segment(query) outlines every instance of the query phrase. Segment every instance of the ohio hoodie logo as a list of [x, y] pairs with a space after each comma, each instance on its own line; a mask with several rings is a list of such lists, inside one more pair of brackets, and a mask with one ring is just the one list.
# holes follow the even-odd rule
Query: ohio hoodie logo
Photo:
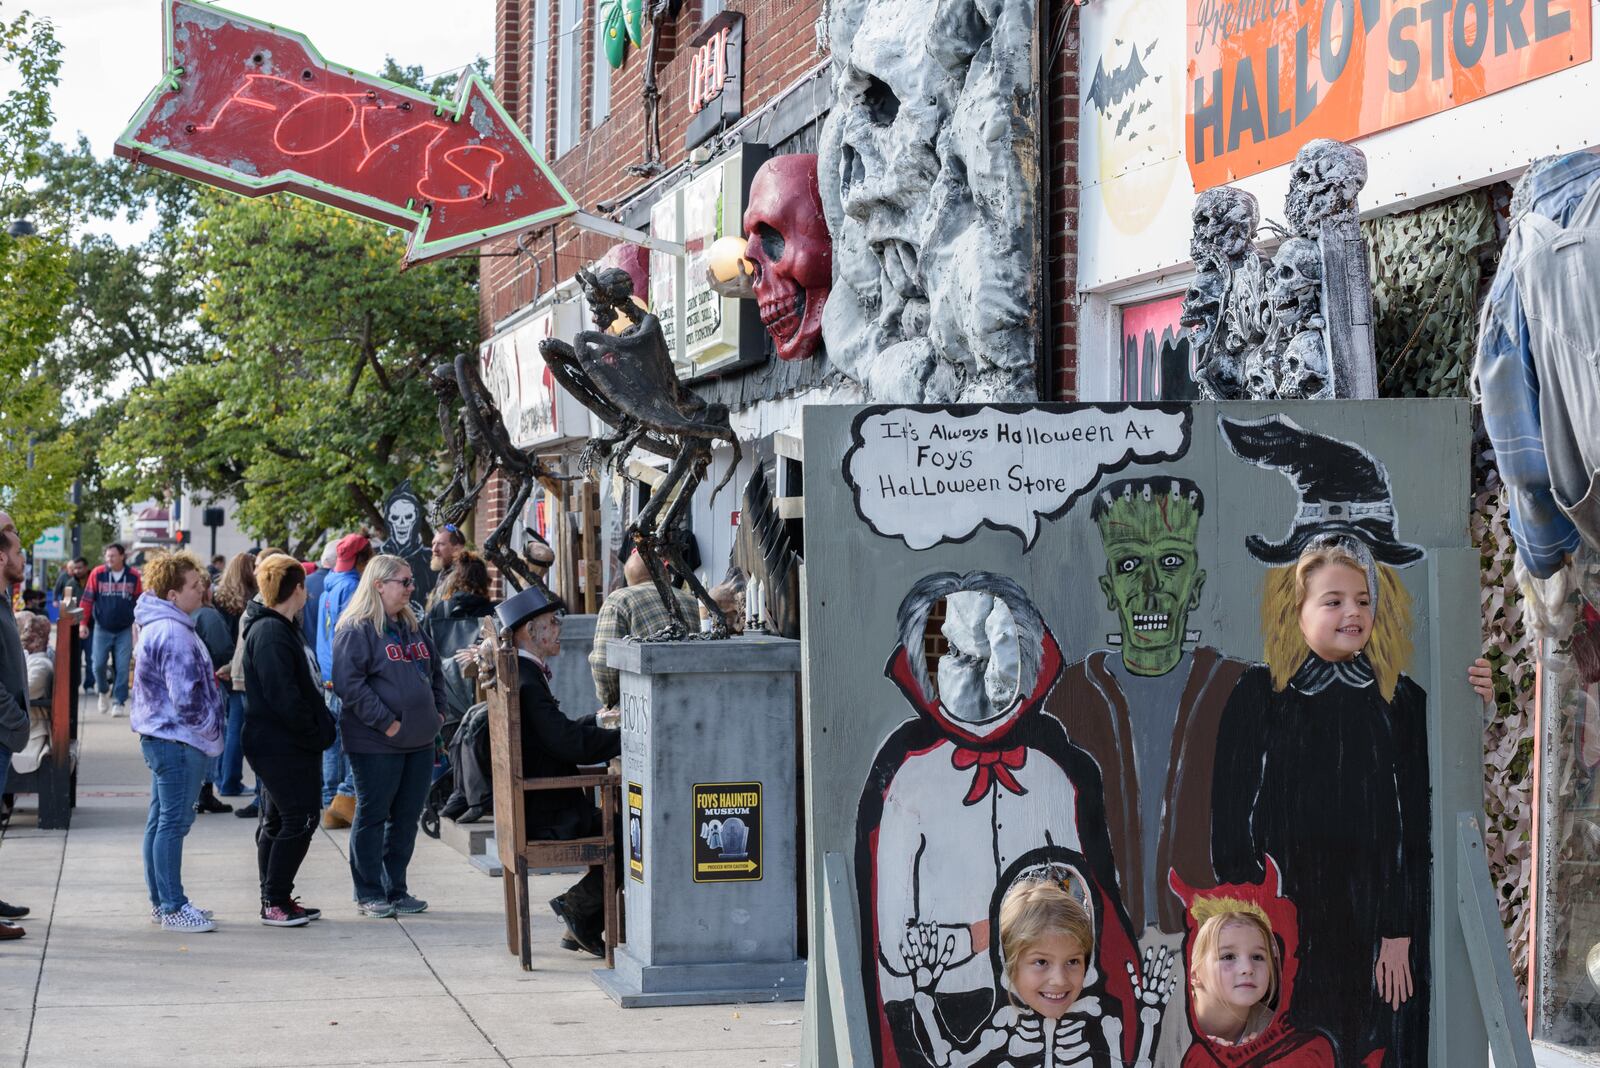
[[388, 643], [386, 647], [387, 658], [392, 661], [404, 661], [408, 662], [431, 659], [426, 643], [421, 640], [403, 645], [395, 642]]

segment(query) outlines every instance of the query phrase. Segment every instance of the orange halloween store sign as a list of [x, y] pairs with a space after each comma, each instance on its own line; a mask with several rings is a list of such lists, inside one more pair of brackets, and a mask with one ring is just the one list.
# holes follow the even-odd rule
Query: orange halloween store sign
[[1187, 0], [1187, 157], [1197, 191], [1287, 163], [1307, 140], [1323, 136], [1347, 141], [1464, 104], [1591, 59], [1592, 0]]

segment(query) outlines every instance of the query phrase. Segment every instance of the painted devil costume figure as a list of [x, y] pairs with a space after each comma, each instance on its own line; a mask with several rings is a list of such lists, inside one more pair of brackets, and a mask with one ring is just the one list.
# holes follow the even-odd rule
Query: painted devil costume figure
[[[1275, 543], [1253, 534], [1246, 543], [1253, 556], [1270, 566], [1261, 609], [1267, 662], [1246, 671], [1231, 695], [1218, 732], [1212, 806], [1212, 853], [1218, 879], [1233, 882], [1259, 881], [1269, 853], [1281, 866], [1283, 892], [1300, 907], [1299, 979], [1290, 1021], [1301, 1028], [1320, 1028], [1334, 1040], [1340, 1065], [1403, 1066], [1426, 1064], [1431, 861], [1426, 693], [1402, 673], [1411, 656], [1409, 597], [1395, 569], [1422, 558], [1422, 549], [1399, 541], [1387, 474], [1380, 462], [1353, 444], [1305, 431], [1282, 415], [1255, 422], [1220, 421], [1226, 441], [1241, 459], [1284, 472], [1296, 482], [1302, 500], [1290, 535]], [[1318, 573], [1343, 570], [1353, 588], [1338, 597], [1359, 606], [1335, 634], [1349, 646], [1335, 655], [1319, 647], [1313, 614], [1319, 608]]]
[[[1137, 967], [1132, 931], [1117, 895], [1098, 771], [1093, 762], [1040, 707], [1061, 671], [1061, 651], [1027, 596], [1010, 578], [985, 572], [928, 575], [913, 586], [899, 609], [899, 644], [885, 669], [917, 714], [891, 733], [878, 751], [859, 806], [856, 864], [863, 922], [863, 980], [879, 1066], [1043, 1065], [1046, 1044], [1055, 1065], [1135, 1063], [1146, 1050], [1159, 1008], [1145, 1021], [1137, 1010], [1143, 990], [1161, 985]], [[1025, 1020], [1006, 1016], [1007, 998], [998, 975], [991, 907], [1006, 872], [1028, 854], [1045, 846], [1071, 853], [1097, 919], [1096, 982], [1085, 990], [1083, 1040], [1063, 1044], [1023, 1035]], [[942, 600], [946, 611], [941, 631], [951, 650], [939, 660], [937, 689], [930, 680], [924, 643], [930, 615]], [[997, 1047], [995, 1027], [1012, 1027]]]
[[1185, 945], [1186, 972], [1192, 977], [1207, 972], [1213, 962], [1195, 959], [1196, 936], [1209, 919], [1245, 916], [1257, 918], [1271, 935], [1272, 973], [1277, 979], [1257, 1009], [1270, 1019], [1259, 1032], [1238, 1043], [1223, 1042], [1206, 1034], [1192, 1000], [1187, 1004], [1194, 1040], [1182, 1060], [1182, 1068], [1335, 1068], [1336, 1062], [1331, 1042], [1318, 1031], [1299, 1028], [1292, 1021], [1299, 964], [1299, 916], [1295, 904], [1283, 896], [1281, 874], [1270, 856], [1264, 859], [1264, 879], [1261, 883], [1223, 884], [1209, 890], [1195, 890], [1175, 872], [1170, 877], [1171, 892], [1182, 903], [1188, 934]]

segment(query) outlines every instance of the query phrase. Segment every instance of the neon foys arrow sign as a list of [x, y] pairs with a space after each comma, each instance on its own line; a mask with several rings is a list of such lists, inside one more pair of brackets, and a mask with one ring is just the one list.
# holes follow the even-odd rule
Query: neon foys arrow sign
[[465, 76], [455, 103], [325, 61], [305, 36], [191, 0], [165, 0], [165, 78], [151, 93], [117, 143], [116, 154], [250, 197], [286, 190], [413, 233], [407, 263], [427, 260], [576, 212], [577, 206], [477, 74]]

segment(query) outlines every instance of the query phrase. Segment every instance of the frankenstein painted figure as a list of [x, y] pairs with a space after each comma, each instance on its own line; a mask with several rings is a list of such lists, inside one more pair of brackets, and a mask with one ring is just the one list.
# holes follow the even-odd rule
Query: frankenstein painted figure
[[1157, 928], [1166, 935], [1181, 935], [1185, 928], [1183, 905], [1166, 887], [1170, 869], [1194, 886], [1213, 884], [1208, 845], [1211, 774], [1217, 725], [1229, 694], [1245, 666], [1206, 646], [1185, 650], [1189, 614], [1199, 606], [1206, 574], [1200, 565], [1197, 538], [1205, 501], [1198, 487], [1187, 479], [1157, 475], [1113, 482], [1095, 497], [1090, 512], [1105, 549], [1105, 572], [1098, 581], [1119, 627], [1115, 650], [1096, 652], [1067, 669], [1045, 708], [1065, 725], [1069, 738], [1094, 758], [1102, 774], [1108, 823], [1123, 904], [1137, 929]]

